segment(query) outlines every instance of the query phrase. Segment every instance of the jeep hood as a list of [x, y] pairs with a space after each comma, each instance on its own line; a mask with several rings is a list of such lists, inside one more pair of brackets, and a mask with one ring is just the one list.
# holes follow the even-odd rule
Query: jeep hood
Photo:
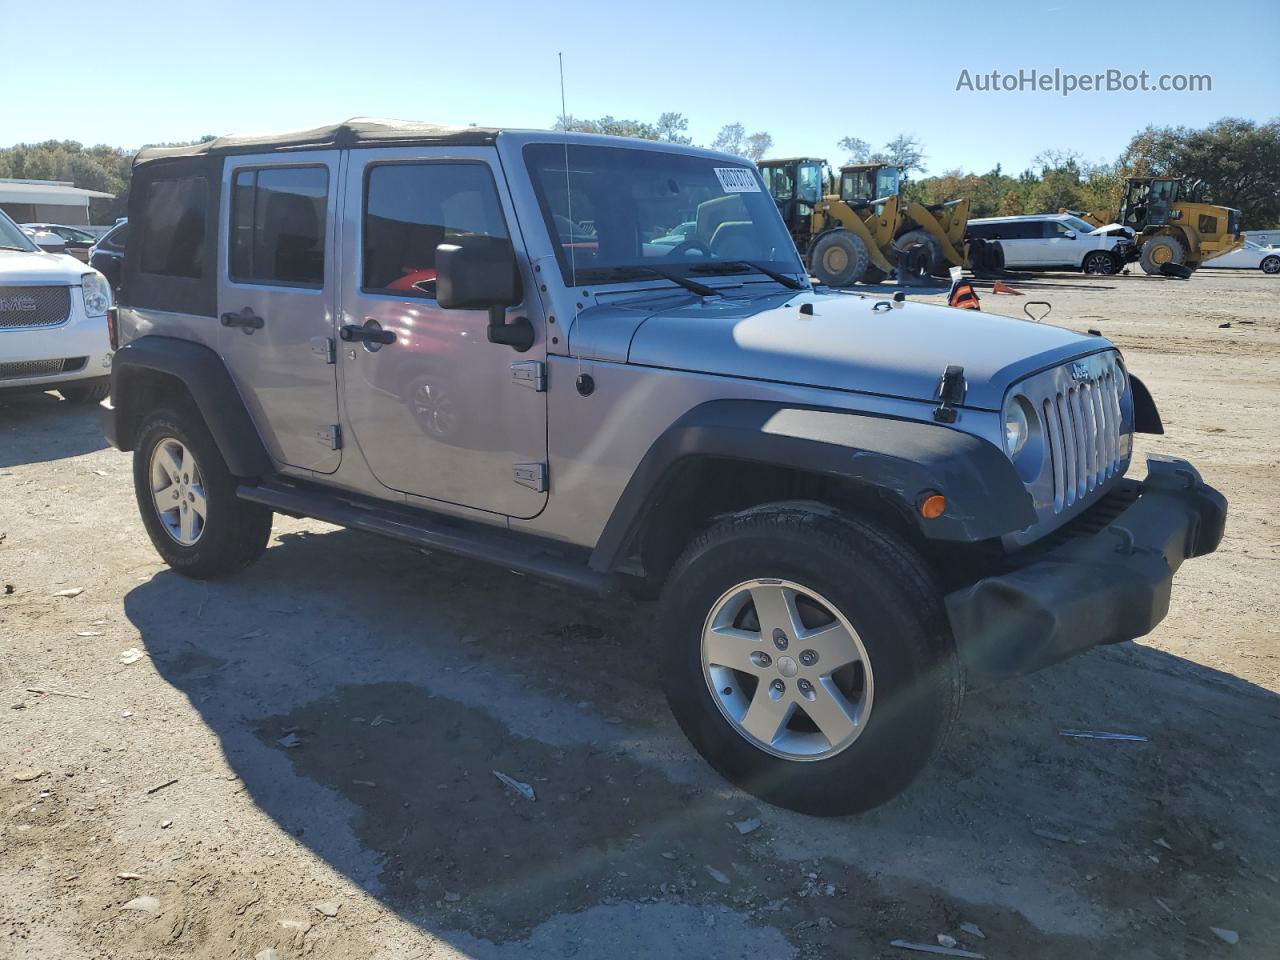
[[39, 252], [17, 251], [0, 249], [0, 287], [20, 285], [78, 285], [82, 274], [91, 271], [86, 264], [68, 255]]
[[[656, 310], [652, 298], [642, 320], [637, 315], [640, 302], [596, 306], [581, 313], [573, 331], [572, 348], [589, 356], [596, 352], [583, 346], [583, 334], [594, 329], [610, 338], [631, 364], [931, 401], [946, 366], [963, 365], [968, 388], [964, 406], [998, 410], [1009, 385], [1033, 372], [1112, 347], [1104, 338], [1081, 335], [1060, 327], [976, 311], [914, 303], [893, 307], [882, 297], [817, 291], [741, 299], [659, 298], [665, 302]], [[639, 319], [638, 324], [625, 323], [623, 313]], [[801, 311], [804, 304], [812, 304], [812, 315]]]

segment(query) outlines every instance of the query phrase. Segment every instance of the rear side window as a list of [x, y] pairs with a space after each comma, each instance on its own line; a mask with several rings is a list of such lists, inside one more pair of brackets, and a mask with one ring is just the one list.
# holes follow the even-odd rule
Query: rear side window
[[238, 169], [233, 180], [230, 234], [230, 276], [236, 282], [295, 286], [319, 289], [323, 286], [325, 257], [328, 172], [325, 167]]
[[99, 246], [114, 250], [121, 251], [125, 248], [128, 235], [128, 224], [124, 224], [113, 229], [99, 241]]
[[994, 225], [988, 224], [973, 224], [969, 224], [967, 232], [970, 237], [979, 238], [990, 238], [994, 236]]
[[143, 215], [145, 226], [142, 236], [139, 267], [142, 273], [170, 277], [196, 279], [202, 278], [208, 259], [205, 223], [208, 187], [205, 177], [155, 179], [147, 193]]
[[486, 164], [475, 162], [384, 163], [370, 167], [367, 175], [363, 232], [363, 290], [405, 297], [435, 298], [435, 258], [437, 245], [478, 237], [507, 239], [508, 232], [492, 173]]

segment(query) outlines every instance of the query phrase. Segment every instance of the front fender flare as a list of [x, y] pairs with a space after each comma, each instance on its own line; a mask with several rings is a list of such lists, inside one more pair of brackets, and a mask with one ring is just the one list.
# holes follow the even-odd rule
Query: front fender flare
[[[589, 560], [593, 570], [615, 570], [643, 525], [647, 510], [661, 494], [676, 465], [690, 458], [705, 457], [790, 467], [805, 472], [843, 478], [899, 498], [928, 539], [969, 542], [983, 540], [1028, 527], [1038, 520], [1032, 498], [1004, 453], [983, 439], [945, 426], [831, 409], [790, 406], [769, 401], [717, 400], [694, 407], [659, 436], [641, 460], [614, 509]], [[915, 505], [926, 491], [943, 492], [948, 504], [943, 516], [928, 521], [920, 517]]]

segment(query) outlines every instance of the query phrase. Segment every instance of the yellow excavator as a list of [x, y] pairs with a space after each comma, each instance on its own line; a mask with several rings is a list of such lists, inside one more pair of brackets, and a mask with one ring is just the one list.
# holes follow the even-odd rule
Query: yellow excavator
[[[1241, 228], [1241, 210], [1200, 202], [1187, 180], [1173, 177], [1129, 177], [1117, 222], [1133, 231], [1134, 237], [1129, 256], [1131, 260], [1137, 260], [1146, 274], [1187, 276], [1205, 262], [1239, 248], [1245, 241]], [[1094, 213], [1079, 213], [1082, 218], [1098, 227], [1106, 225], [1105, 215]]]
[[798, 248], [818, 281], [840, 288], [858, 282], [879, 282], [899, 268], [915, 277], [944, 276], [950, 267], [967, 265], [967, 253], [982, 261], [981, 268], [999, 271], [999, 245], [980, 245], [982, 250], [966, 250], [964, 237], [969, 215], [968, 199], [925, 205], [910, 200], [901, 193], [903, 168], [889, 163], [850, 164], [841, 167], [838, 185], [824, 160], [813, 158], [764, 160], [757, 164]]

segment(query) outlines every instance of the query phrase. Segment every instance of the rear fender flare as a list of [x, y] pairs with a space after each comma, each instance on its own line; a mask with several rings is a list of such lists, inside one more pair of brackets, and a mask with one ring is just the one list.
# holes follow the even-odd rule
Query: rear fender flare
[[175, 379], [183, 385], [208, 427], [232, 474], [238, 477], [259, 477], [274, 471], [272, 462], [225, 364], [215, 351], [199, 343], [164, 336], [148, 335], [128, 343], [114, 354], [111, 372], [113, 408], [108, 414], [107, 432], [121, 450], [131, 450], [147, 399], [142, 388], [158, 374]]

